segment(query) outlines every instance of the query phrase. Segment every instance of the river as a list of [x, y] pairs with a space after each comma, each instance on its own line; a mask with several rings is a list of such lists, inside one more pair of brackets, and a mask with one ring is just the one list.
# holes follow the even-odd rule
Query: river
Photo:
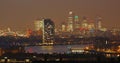
[[37, 54], [44, 53], [42, 54], [51, 53], [62, 53], [60, 54], [69, 53], [70, 52], [70, 48], [83, 48], [87, 46], [90, 46], [88, 45], [55, 45], [53, 46], [29, 46], [25, 47], [25, 52], [28, 53], [39, 53]]

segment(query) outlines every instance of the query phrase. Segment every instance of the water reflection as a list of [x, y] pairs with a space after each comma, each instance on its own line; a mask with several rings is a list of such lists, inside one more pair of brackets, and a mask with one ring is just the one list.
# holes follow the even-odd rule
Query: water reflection
[[33, 46], [25, 47], [25, 51], [29, 53], [39, 53], [37, 54], [42, 53], [62, 53], [60, 54], [69, 53], [70, 52], [70, 48], [84, 48], [89, 45], [55, 45], [53, 46]]
[[42, 50], [46, 50], [50, 51], [53, 50], [53, 46], [41, 46]]

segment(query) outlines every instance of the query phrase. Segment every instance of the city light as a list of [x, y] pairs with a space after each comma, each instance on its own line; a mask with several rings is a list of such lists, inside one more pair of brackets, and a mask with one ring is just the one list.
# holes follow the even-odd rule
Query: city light
[[118, 0], [117, 1], [97, 0], [88, 0], [90, 1], [84, 0], [33, 0], [12, 0], [14, 1], [8, 0], [1, 0], [0, 3], [0, 63], [40, 63], [42, 62], [49, 63], [49, 61], [53, 61], [62, 63], [63, 62], [70, 61], [73, 63], [82, 63], [86, 62], [93, 63], [120, 63], [120, 17], [120, 11], [120, 4]]

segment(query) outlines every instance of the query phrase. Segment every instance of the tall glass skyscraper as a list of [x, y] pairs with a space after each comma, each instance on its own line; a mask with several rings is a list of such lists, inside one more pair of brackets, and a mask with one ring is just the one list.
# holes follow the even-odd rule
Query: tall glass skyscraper
[[68, 33], [69, 32], [73, 32], [73, 28], [74, 16], [72, 11], [69, 12], [68, 22], [66, 23], [68, 23], [67, 28]]
[[42, 30], [42, 39], [43, 41], [42, 40], [43, 44], [53, 44], [54, 40], [54, 38], [55, 30], [54, 32], [55, 27], [54, 22], [50, 19], [40, 19], [42, 20], [38, 20], [35, 22], [35, 26], [36, 28], [34, 29], [38, 30]]

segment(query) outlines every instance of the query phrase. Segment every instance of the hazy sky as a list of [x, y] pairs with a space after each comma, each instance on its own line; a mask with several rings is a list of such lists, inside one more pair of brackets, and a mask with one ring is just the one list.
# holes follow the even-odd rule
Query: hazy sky
[[51, 18], [54, 22], [58, 24], [59, 23], [64, 22], [62, 21], [67, 21], [68, 11], [71, 10], [77, 15], [79, 15], [80, 19], [80, 21], [83, 16], [86, 16], [92, 19], [93, 19], [98, 15], [102, 17], [103, 26], [105, 27], [109, 27], [110, 28], [116, 25], [116, 26], [120, 27], [120, 0], [0, 0], [0, 29], [7, 28], [5, 27], [10, 27], [15, 30], [20, 30], [24, 29], [24, 31], [27, 27], [31, 28], [35, 28], [34, 27], [33, 21], [38, 18], [40, 17], [44, 17]]

